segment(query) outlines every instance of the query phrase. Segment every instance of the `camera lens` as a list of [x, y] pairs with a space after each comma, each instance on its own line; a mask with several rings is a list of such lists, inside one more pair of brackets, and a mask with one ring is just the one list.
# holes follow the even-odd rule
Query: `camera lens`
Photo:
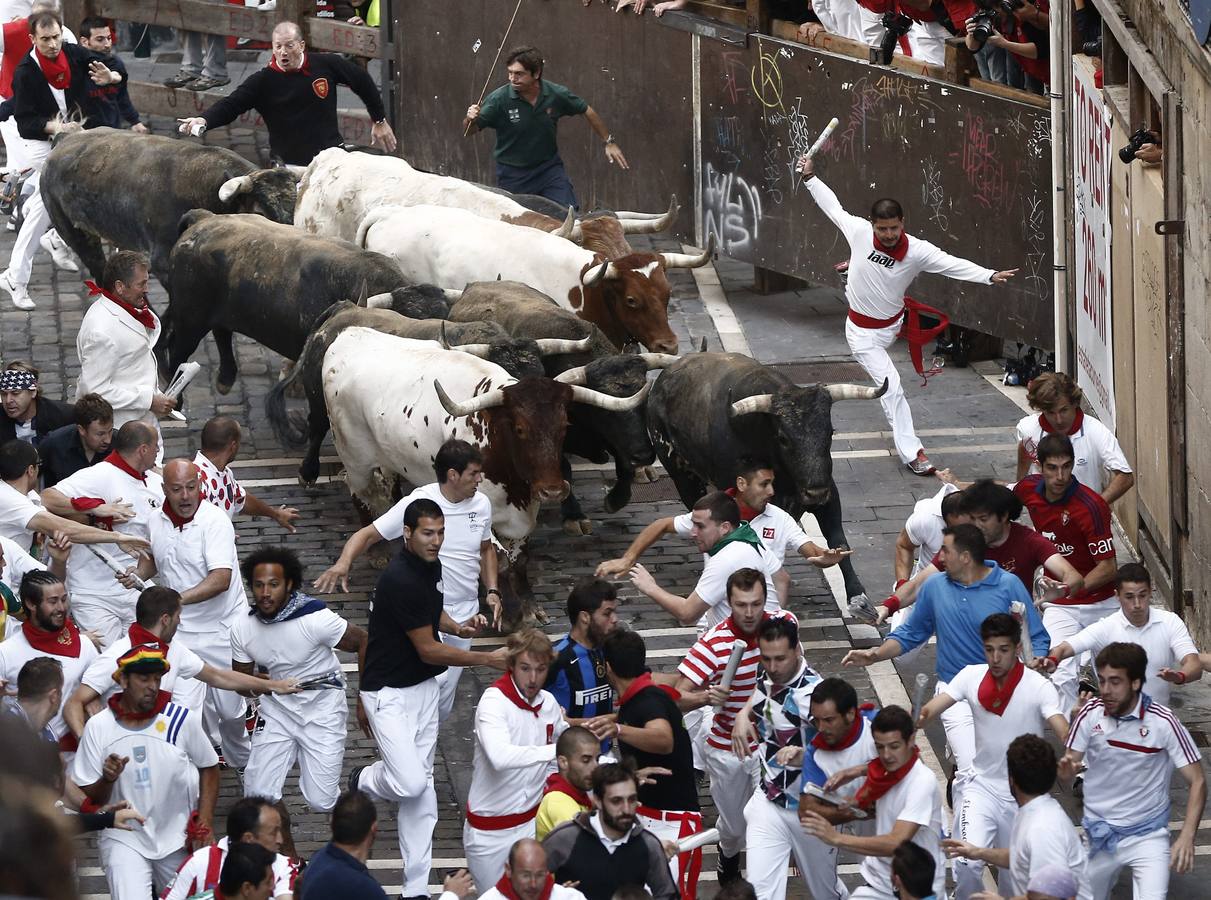
[[1084, 55], [1091, 57], [1100, 57], [1102, 54], [1102, 42], [1100, 38], [1096, 40], [1083, 42], [1082, 51]]

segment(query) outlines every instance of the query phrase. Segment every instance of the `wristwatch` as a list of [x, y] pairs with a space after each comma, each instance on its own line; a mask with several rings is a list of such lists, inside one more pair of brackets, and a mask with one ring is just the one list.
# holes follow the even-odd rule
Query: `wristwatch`
[[605, 145], [614, 144], [618, 144], [611, 132], [607, 137], [604, 142]]

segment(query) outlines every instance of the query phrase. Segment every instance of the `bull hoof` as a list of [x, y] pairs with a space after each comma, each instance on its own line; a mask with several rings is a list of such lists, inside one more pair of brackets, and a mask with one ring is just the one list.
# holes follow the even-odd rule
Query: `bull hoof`
[[235, 380], [225, 381], [220, 377], [216, 378], [215, 389], [220, 395], [226, 395], [230, 393]]
[[659, 478], [658, 474], [653, 466], [642, 466], [636, 468], [634, 477], [635, 483], [655, 483]]
[[309, 480], [300, 475], [299, 475], [297, 479], [300, 486], [307, 490], [314, 488], [317, 483], [316, 479]]
[[606, 511], [610, 513], [615, 513], [628, 505], [631, 499], [631, 491], [632, 483], [628, 482], [623, 482], [615, 485], [606, 495], [603, 501], [603, 506]]
[[542, 607], [536, 607], [533, 611], [532, 617], [535, 625], [540, 627], [548, 624], [550, 620], [548, 615]]
[[592, 531], [592, 521], [586, 518], [579, 519], [568, 519], [563, 521], [563, 529], [565, 533], [575, 536], [584, 536], [591, 535]]

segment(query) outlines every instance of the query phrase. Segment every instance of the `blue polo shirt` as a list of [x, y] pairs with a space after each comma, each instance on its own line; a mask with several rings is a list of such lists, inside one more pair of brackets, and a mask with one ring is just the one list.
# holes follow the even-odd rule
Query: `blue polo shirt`
[[302, 877], [299, 893], [300, 900], [375, 900], [388, 900], [385, 892], [376, 880], [370, 875], [366, 865], [332, 843], [328, 843], [313, 856]]

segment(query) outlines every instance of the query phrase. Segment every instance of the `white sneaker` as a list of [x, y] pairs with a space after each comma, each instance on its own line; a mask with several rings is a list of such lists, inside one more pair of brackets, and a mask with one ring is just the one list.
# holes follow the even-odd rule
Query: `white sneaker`
[[22, 310], [33, 310], [35, 305], [28, 293], [26, 285], [20, 285], [15, 283], [6, 269], [0, 276], [0, 288], [8, 292], [15, 307]]
[[40, 246], [50, 253], [56, 268], [70, 272], [78, 272], [79, 268], [72, 256], [70, 248], [54, 230], [49, 230], [40, 239]]

